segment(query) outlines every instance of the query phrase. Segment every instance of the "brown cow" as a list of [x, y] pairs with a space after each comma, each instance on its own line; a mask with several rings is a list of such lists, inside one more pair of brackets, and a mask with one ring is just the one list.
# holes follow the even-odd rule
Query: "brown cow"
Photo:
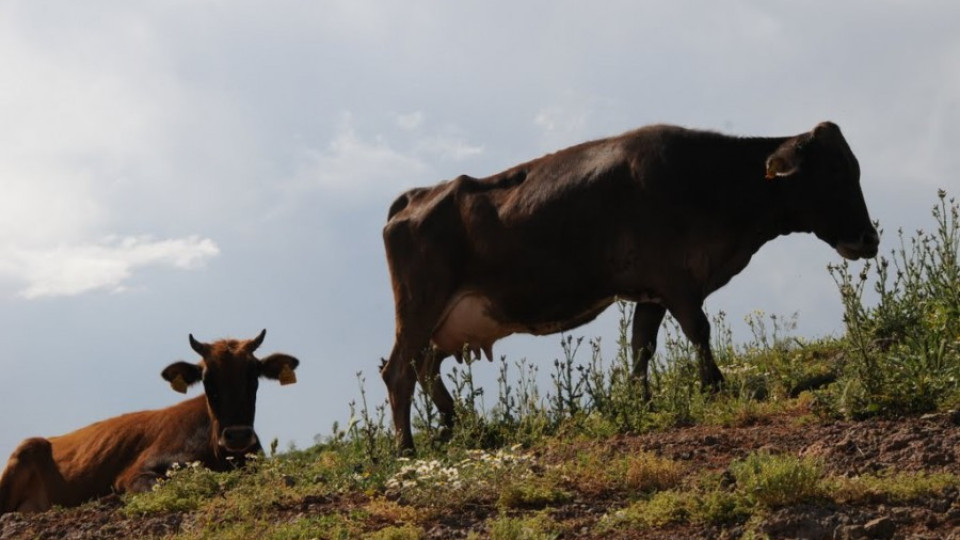
[[147, 491], [174, 463], [199, 462], [213, 470], [226, 470], [242, 462], [247, 454], [261, 452], [261, 445], [253, 428], [258, 378], [279, 379], [282, 385], [296, 381], [293, 372], [300, 362], [293, 356], [276, 353], [259, 360], [253, 355], [264, 339], [265, 330], [252, 340], [221, 340], [210, 344], [199, 342], [190, 335], [190, 346], [203, 358], [197, 363], [175, 362], [162, 371], [162, 375], [176, 391], [185, 392], [189, 385], [202, 381], [205, 394], [164, 409], [135, 412], [101, 421], [59, 437], [27, 439], [14, 451], [0, 479], [0, 512], [34, 512], [47, 510], [53, 505], [74, 506], [111, 493]]
[[383, 234], [395, 299], [397, 340], [381, 372], [388, 389], [398, 443], [403, 451], [414, 449], [410, 425], [411, 396], [417, 379], [429, 391], [449, 428], [454, 422], [452, 398], [438, 376], [441, 358], [468, 349], [492, 355], [492, 343], [512, 333], [549, 334], [574, 328], [595, 318], [617, 298], [638, 302], [633, 322], [634, 372], [649, 397], [645, 371], [655, 348], [659, 325], [668, 309], [698, 350], [703, 388], [716, 388], [724, 381], [709, 348], [710, 324], [702, 309], [703, 300], [741, 271], [761, 246], [773, 238], [795, 232], [811, 232], [849, 259], [876, 256], [879, 240], [861, 193], [859, 164], [836, 124], [823, 122], [806, 134], [774, 138], [740, 138], [664, 125], [649, 126], [614, 137], [580, 144], [520, 165], [482, 180], [464, 176], [427, 188], [417, 188], [404, 193], [392, 204]]

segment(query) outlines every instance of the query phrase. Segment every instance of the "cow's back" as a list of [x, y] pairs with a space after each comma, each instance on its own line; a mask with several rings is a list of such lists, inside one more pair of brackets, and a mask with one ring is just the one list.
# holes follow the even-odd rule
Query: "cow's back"
[[[402, 222], [410, 244], [420, 249], [431, 245], [453, 265], [480, 276], [502, 271], [505, 264], [514, 263], [524, 266], [549, 267], [554, 263], [567, 262], [575, 252], [582, 260], [602, 258], [622, 241], [625, 230], [645, 234], [656, 229], [674, 209], [669, 203], [681, 189], [674, 175], [666, 174], [665, 147], [686, 134], [686, 129], [653, 126], [615, 137], [580, 144], [519, 165], [493, 176], [477, 179], [464, 176], [417, 194], [394, 219]], [[632, 245], [649, 245], [651, 250], [659, 249], [653, 243], [633, 240]], [[536, 279], [551, 278], [537, 271]], [[551, 275], [562, 281], [562, 275], [555, 272]], [[520, 289], [526, 286], [514, 279]]]
[[153, 430], [158, 418], [157, 411], [140, 411], [100, 421], [64, 435], [50, 438], [54, 461], [65, 486], [55, 503], [67, 506], [79, 504], [89, 499], [107, 495], [115, 491], [117, 479], [141, 457], [157, 439]]
[[[0, 509], [8, 511], [18, 504], [26, 511], [42, 511], [53, 505], [72, 506], [116, 492], [145, 489], [174, 462], [200, 461], [209, 466], [214, 462], [209, 446], [210, 430], [203, 395], [165, 409], [134, 412], [98, 422], [60, 436], [25, 440], [12, 455], [0, 483]], [[25, 497], [26, 506], [16, 501]]]

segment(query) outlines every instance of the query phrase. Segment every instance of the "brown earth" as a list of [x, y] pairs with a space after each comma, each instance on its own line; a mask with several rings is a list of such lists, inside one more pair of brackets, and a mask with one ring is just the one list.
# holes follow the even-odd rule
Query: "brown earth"
[[[851, 476], [882, 470], [944, 472], [960, 475], [960, 411], [896, 420], [870, 420], [859, 422], [801, 422], [793, 415], [768, 416], [741, 427], [697, 426], [635, 436], [621, 436], [603, 443], [620, 453], [646, 451], [687, 463], [692, 471], [725, 470], [731, 462], [759, 450], [802, 456], [817, 456], [827, 473]], [[960, 493], [953, 487], [946, 492], [912, 504], [804, 504], [769, 512], [758, 526], [760, 532], [772, 538], [845, 539], [874, 538], [947, 539], [960, 540]], [[77, 509], [57, 510], [30, 516], [11, 514], [0, 516], [0, 538], [73, 539], [112, 538], [144, 538], [170, 536], [190, 529], [193, 518], [188, 512], [132, 519], [117, 511], [122, 503], [115, 497]], [[627, 494], [615, 492], [604, 494], [577, 492], [570, 501], [549, 508], [550, 515], [570, 532], [564, 538], [595, 538], [594, 525], [604, 516], [629, 504]], [[423, 526], [429, 539], [465, 538], [471, 531], [485, 538], [484, 521], [499, 514], [495, 505], [470, 507], [433, 515]], [[350, 512], [370, 501], [365, 494], [354, 494], [331, 497], [309, 497], [275, 509], [271, 518], [279, 524], [300, 516]], [[638, 530], [624, 533], [626, 538], [651, 539], [692, 538], [696, 539], [739, 538], [745, 530], [741, 523], [723, 527], [677, 526], [654, 530]], [[367, 523], [371, 532], [394, 523], [378, 523], [374, 517]], [[546, 462], [559, 457], [546, 455], [540, 457]]]

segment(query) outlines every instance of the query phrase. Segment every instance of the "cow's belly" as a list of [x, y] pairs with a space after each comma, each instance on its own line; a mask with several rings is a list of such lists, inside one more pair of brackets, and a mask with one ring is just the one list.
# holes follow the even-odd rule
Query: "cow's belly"
[[465, 347], [478, 356], [481, 350], [489, 360], [493, 359], [492, 346], [497, 340], [515, 333], [524, 333], [536, 335], [545, 335], [564, 331], [588, 322], [594, 318], [613, 302], [614, 298], [604, 298], [589, 306], [581, 312], [575, 313], [563, 320], [530, 322], [526, 321], [501, 321], [491, 314], [500, 311], [494, 309], [491, 299], [476, 291], [466, 291], [458, 294], [449, 302], [440, 323], [436, 326], [432, 338], [433, 345], [442, 352], [459, 357]]

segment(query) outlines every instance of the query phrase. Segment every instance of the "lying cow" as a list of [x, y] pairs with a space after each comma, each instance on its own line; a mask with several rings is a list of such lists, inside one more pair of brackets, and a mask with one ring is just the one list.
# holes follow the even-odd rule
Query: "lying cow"
[[825, 121], [806, 134], [773, 138], [741, 138], [665, 125], [648, 126], [619, 136], [577, 145], [523, 164], [482, 180], [464, 176], [427, 188], [417, 188], [404, 193], [392, 204], [383, 234], [395, 300], [397, 341], [381, 372], [388, 389], [398, 444], [402, 450], [413, 450], [410, 422], [411, 397], [417, 379], [430, 393], [449, 428], [453, 422], [453, 401], [438, 375], [441, 358], [465, 350], [483, 351], [491, 358], [493, 342], [512, 333], [547, 334], [568, 330], [592, 320], [617, 298], [637, 302], [633, 325], [634, 372], [648, 397], [647, 364], [654, 353], [659, 325], [668, 309], [698, 351], [702, 387], [715, 389], [724, 381], [709, 348], [710, 324], [701, 307], [704, 299], [742, 270], [761, 246], [777, 236], [810, 231], [848, 259], [874, 257], [880, 240], [871, 222], [859, 184], [859, 164], [836, 124]]
[[162, 375], [176, 391], [185, 393], [189, 385], [203, 381], [204, 394], [164, 409], [130, 413], [102, 421], [58, 437], [26, 439], [14, 451], [0, 479], [0, 512], [34, 512], [47, 510], [53, 505], [74, 506], [111, 493], [148, 491], [174, 463], [199, 462], [213, 470], [225, 470], [241, 462], [247, 454], [261, 452], [261, 445], [253, 428], [258, 378], [278, 379], [283, 385], [295, 382], [294, 371], [300, 362], [294, 357], [278, 352], [260, 360], [253, 355], [264, 339], [265, 330], [252, 340], [222, 340], [210, 344], [199, 342], [190, 335], [190, 346], [203, 358], [197, 363], [175, 362], [162, 371]]

